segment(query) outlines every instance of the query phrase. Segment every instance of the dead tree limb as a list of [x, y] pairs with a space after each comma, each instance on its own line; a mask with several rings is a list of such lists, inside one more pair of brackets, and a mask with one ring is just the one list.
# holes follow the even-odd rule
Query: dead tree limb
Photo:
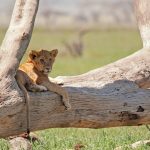
[[[24, 98], [21, 91], [19, 89], [17, 85], [16, 81], [14, 77], [17, 69], [19, 65], [20, 61], [28, 46], [31, 37], [34, 24], [35, 18], [37, 12], [39, 1], [40, 0], [16, 0], [16, 1], [10, 24], [8, 29], [1, 46], [0, 49], [0, 109], [4, 109], [0, 112], [0, 114], [2, 118], [1, 119], [5, 116], [5, 114], [13, 113], [13, 114], [17, 112], [25, 109], [24, 106]], [[3, 120], [1, 123], [3, 124]], [[14, 106], [12, 107], [9, 106]], [[0, 129], [1, 131], [1, 126]]]
[[[128, 57], [103, 67], [78, 76], [66, 77], [60, 77], [60, 79], [64, 80], [64, 87], [68, 90], [72, 107], [72, 111], [65, 111], [60, 99], [60, 96], [54, 93], [48, 92], [34, 93], [30, 93], [31, 101], [30, 100], [31, 128], [33, 131], [47, 128], [64, 127], [73, 127], [94, 128], [111, 127], [118, 126], [135, 125], [150, 124], [150, 89], [146, 89], [150, 87], [150, 49], [148, 45], [136, 53]], [[26, 113], [23, 96], [16, 83], [14, 76], [20, 60], [28, 44], [30, 37], [38, 4], [38, 0], [17, 0], [14, 13], [11, 23], [1, 48], [0, 63], [0, 90], [0, 137], [5, 137], [21, 133], [26, 130]], [[143, 0], [138, 0], [135, 2], [145, 3], [145, 7], [139, 9], [139, 4], [136, 5], [137, 13], [143, 14], [143, 17], [147, 16], [149, 7], [148, 6], [149, 0], [141, 1]], [[143, 25], [147, 23], [146, 21], [141, 23]], [[141, 34], [144, 31], [140, 27]], [[143, 38], [143, 44], [147, 39]], [[17, 34], [13, 34], [15, 30]], [[28, 36], [26, 38], [23, 33]], [[150, 29], [149, 25], [147, 29]]]
[[[65, 81], [65, 86], [69, 93], [72, 106], [72, 110], [68, 112], [64, 110], [64, 108], [62, 104], [59, 96], [55, 94], [50, 92], [36, 93], [30, 93], [31, 101], [30, 100], [31, 108], [30, 106], [31, 120], [31, 130], [38, 130], [47, 128], [62, 127], [74, 127], [93, 128], [97, 128], [119, 126], [133, 125], [150, 124], [150, 91], [146, 89], [139, 88], [138, 84], [143, 87], [147, 87], [147, 82], [144, 82], [150, 74], [150, 62], [149, 58], [150, 50], [148, 49], [142, 49], [142, 50], [126, 58], [104, 67], [99, 69], [94, 70], [82, 75], [71, 77], [67, 77], [61, 78]], [[10, 110], [14, 109], [14, 103], [12, 102], [9, 106], [5, 103], [1, 103], [0, 116], [0, 133], [1, 137], [5, 137], [13, 134], [17, 134], [22, 132], [26, 130], [26, 123], [25, 116], [24, 103], [20, 102], [16, 109], [12, 111]]]

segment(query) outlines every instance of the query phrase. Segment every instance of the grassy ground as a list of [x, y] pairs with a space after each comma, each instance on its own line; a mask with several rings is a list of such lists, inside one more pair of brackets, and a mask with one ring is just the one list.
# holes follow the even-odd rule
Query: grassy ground
[[[86, 35], [84, 39], [85, 45], [85, 49], [83, 57], [79, 58], [72, 58], [69, 56], [62, 55], [63, 48], [62, 41], [66, 40], [70, 40], [74, 37], [74, 32], [69, 31], [57, 32], [35, 30], [32, 37], [31, 44], [29, 45], [29, 49], [36, 49], [43, 48], [48, 49], [59, 48], [60, 54], [58, 57], [54, 66], [52, 76], [67, 75], [75, 75], [83, 73], [95, 68], [99, 67], [112, 62], [128, 55], [132, 53], [141, 48], [141, 43], [140, 39], [139, 34], [136, 30], [124, 30], [94, 31], [90, 32]], [[143, 139], [150, 139], [150, 134], [146, 128], [144, 126], [140, 127], [124, 127], [120, 128], [98, 129], [51, 129], [38, 132], [36, 133], [42, 138], [42, 143], [37, 143], [33, 144], [33, 150], [64, 150], [73, 148], [74, 145], [81, 143], [85, 145], [85, 150], [112, 150], [117, 146], [129, 144]], [[8, 145], [4, 140], [0, 140], [0, 150], [8, 150]], [[146, 150], [150, 149], [149, 147], [142, 146], [137, 150]], [[0, 32], [0, 42], [4, 36], [4, 32], [2, 29]], [[25, 56], [21, 62], [25, 61], [26, 57]], [[124, 149], [127, 150], [127, 148]]]

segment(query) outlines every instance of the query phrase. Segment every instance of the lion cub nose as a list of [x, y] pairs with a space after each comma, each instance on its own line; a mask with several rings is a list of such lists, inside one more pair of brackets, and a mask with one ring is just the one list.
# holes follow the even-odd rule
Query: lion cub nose
[[52, 69], [49, 67], [47, 67], [46, 70], [50, 71]]

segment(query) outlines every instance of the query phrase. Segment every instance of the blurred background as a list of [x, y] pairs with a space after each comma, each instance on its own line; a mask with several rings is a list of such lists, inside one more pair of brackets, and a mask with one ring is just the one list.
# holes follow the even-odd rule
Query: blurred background
[[[27, 60], [28, 54], [31, 49], [45, 49], [50, 50], [55, 48], [59, 49], [59, 55], [56, 60], [51, 76], [54, 77], [62, 75], [75, 75], [87, 72], [88, 71], [100, 67], [129, 55], [141, 48], [142, 44], [136, 22], [136, 18], [134, 12], [133, 0], [40, 0], [39, 10], [36, 19], [35, 26], [30, 44], [27, 51], [22, 60], [22, 63]], [[73, 148], [76, 144], [83, 144], [86, 150], [112, 150], [119, 145], [123, 145], [150, 138], [150, 134], [148, 133], [146, 128], [143, 126], [141, 127], [125, 127], [119, 128], [99, 129], [95, 130], [89, 129], [50, 129], [45, 131], [37, 132], [38, 135], [43, 139], [43, 143], [37, 143], [33, 145], [33, 150], [64, 150]], [[15, 0], [1, 0], [0, 7], [0, 41], [1, 43], [9, 24]], [[4, 140], [0, 140], [0, 149], [7, 150], [8, 146]], [[139, 150], [145, 150], [147, 147], [143, 147]]]
[[[41, 48], [51, 50], [49, 49], [58, 48], [59, 50], [59, 56], [61, 56], [56, 63], [57, 70], [51, 74], [52, 76], [63, 75], [69, 75], [80, 74], [109, 63], [114, 61], [120, 58], [130, 54], [141, 47], [141, 43], [136, 23], [136, 18], [134, 12], [133, 0], [68, 0], [40, 0], [39, 10], [36, 19], [34, 32], [28, 50], [33, 49], [39, 49]], [[9, 24], [15, 0], [1, 0], [0, 7], [0, 39], [1, 41]], [[26, 54], [22, 62], [27, 59]]]
[[[36, 20], [36, 26], [48, 29], [67, 29], [71, 29], [84, 27], [89, 28], [102, 28], [123, 27], [135, 27], [136, 23], [133, 8], [133, 1], [131, 0], [73, 0], [75, 1], [67, 0], [42, 0], [44, 1], [40, 1], [40, 4], [38, 16]], [[3, 26], [7, 26], [9, 22], [15, 0], [1, 0], [0, 9], [0, 16], [1, 20], [0, 25]]]

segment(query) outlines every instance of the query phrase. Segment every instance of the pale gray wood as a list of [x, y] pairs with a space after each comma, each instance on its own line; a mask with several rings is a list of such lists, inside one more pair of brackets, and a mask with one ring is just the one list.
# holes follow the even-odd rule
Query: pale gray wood
[[[63, 79], [65, 84], [65, 88], [68, 90], [72, 107], [72, 111], [66, 111], [58, 95], [51, 92], [30, 93], [31, 102], [30, 100], [31, 128], [32, 131], [48, 128], [63, 127], [94, 128], [113, 127], [118, 126], [135, 125], [150, 124], [150, 90], [146, 89], [142, 89], [148, 87], [149, 80], [150, 72], [150, 61], [149, 57], [150, 51], [149, 49], [142, 49], [142, 50], [128, 57], [111, 64], [95, 70], [89, 72], [82, 75], [71, 77], [59, 77], [59, 79]], [[26, 130], [26, 119], [25, 104], [22, 102], [15, 104], [16, 103], [11, 101], [9, 104], [6, 100], [6, 102], [1, 103], [0, 116], [0, 137], [4, 137], [12, 135], [21, 133]], [[16, 99], [17, 102], [17, 96]]]
[[150, 1], [148, 0], [135, 0], [135, 8], [138, 24], [139, 28], [141, 35], [141, 36], [143, 43], [143, 47], [147, 48], [150, 47]]
[[14, 5], [14, 10], [12, 16], [9, 27], [0, 48], [0, 71], [1, 69], [0, 75], [0, 79], [4, 76], [9, 75], [14, 76], [17, 68], [18, 68], [20, 61], [28, 46], [32, 33], [34, 25], [34, 23], [38, 7], [39, 1], [40, 0], [16, 0], [15, 7]]
[[[0, 108], [4, 107], [2, 108], [8, 107], [6, 110], [4, 109], [2, 113], [1, 111], [1, 115], [4, 113], [8, 113], [9, 111], [10, 110], [7, 110], [9, 108], [12, 109], [10, 111], [12, 112], [20, 111], [20, 109], [24, 109], [20, 103], [24, 101], [24, 98], [22, 93], [19, 89], [17, 85], [16, 81], [14, 77], [17, 69], [19, 65], [21, 59], [29, 43], [31, 37], [35, 19], [38, 7], [39, 1], [40, 0], [16, 0], [16, 1], [9, 27], [0, 48]], [[10, 107], [13, 103], [14, 107]]]

